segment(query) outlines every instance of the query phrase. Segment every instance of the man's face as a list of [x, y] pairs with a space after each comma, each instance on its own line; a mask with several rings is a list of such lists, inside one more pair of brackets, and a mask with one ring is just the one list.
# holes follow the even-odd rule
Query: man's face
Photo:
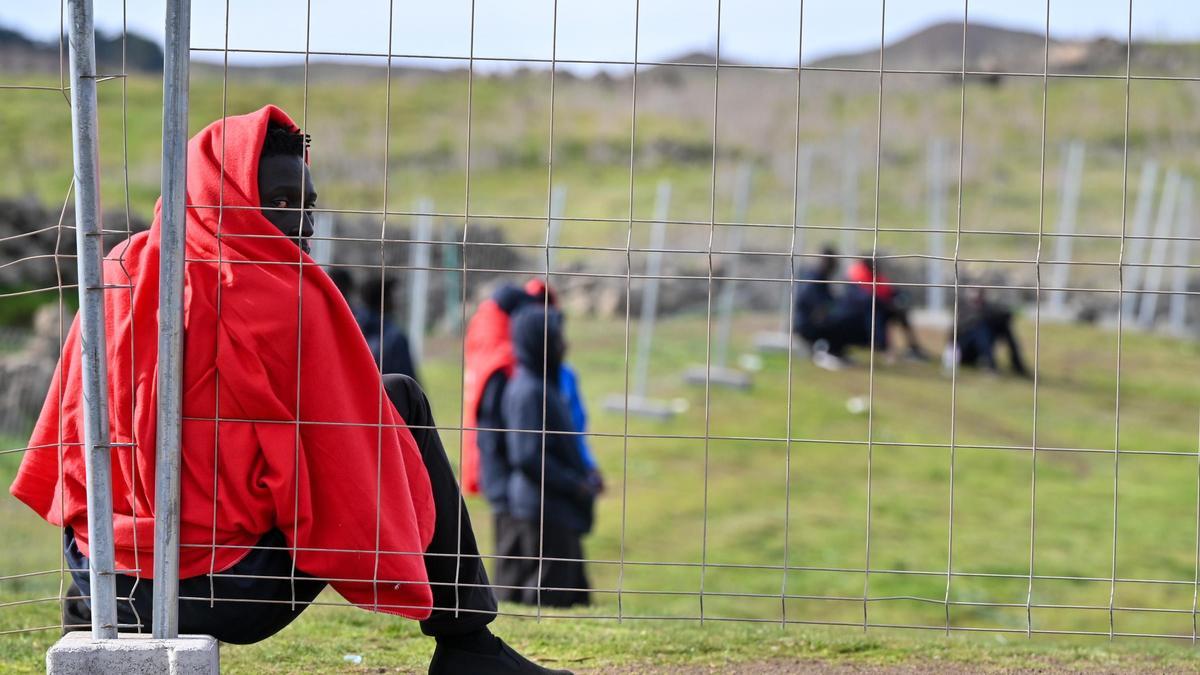
[[315, 206], [317, 196], [308, 167], [301, 157], [292, 155], [272, 155], [261, 158], [258, 173], [259, 193], [263, 216], [288, 237], [293, 239], [307, 253], [309, 249], [308, 239], [314, 232], [311, 209]]

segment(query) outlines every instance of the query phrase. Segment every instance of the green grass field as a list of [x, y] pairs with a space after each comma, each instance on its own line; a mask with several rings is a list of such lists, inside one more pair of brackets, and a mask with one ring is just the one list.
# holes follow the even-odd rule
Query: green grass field
[[[651, 375], [651, 395], [688, 401], [688, 411], [663, 425], [630, 418], [600, 410], [603, 396], [623, 390], [624, 323], [577, 319], [568, 326], [573, 360], [592, 406], [592, 442], [611, 489], [600, 501], [597, 530], [585, 543], [597, 602], [588, 610], [501, 619], [498, 630], [531, 654], [566, 667], [652, 669], [652, 665], [831, 660], [865, 664], [964, 664], [962, 668], [1191, 669], [1197, 563], [1197, 435], [1200, 392], [1194, 386], [1200, 351], [1195, 344], [1126, 331], [1121, 344], [1118, 407], [1116, 333], [1088, 327], [1044, 324], [1039, 334], [1037, 402], [1032, 381], [963, 371], [954, 383], [933, 364], [901, 363], [829, 374], [799, 359], [792, 364], [789, 444], [787, 356], [767, 356], [751, 392], [713, 389], [706, 413], [704, 389], [683, 386], [679, 373], [705, 357], [704, 316], [681, 316], [659, 324]], [[316, 607], [275, 638], [253, 647], [224, 647], [222, 659], [228, 672], [315, 672], [353, 670], [342, 655], [363, 655], [362, 671], [421, 669], [432, 648], [413, 623], [345, 607], [329, 592]], [[0, 502], [5, 544], [0, 550], [0, 575], [59, 569], [59, 534], [6, 496]], [[0, 632], [57, 624], [57, 602], [12, 604], [59, 595], [59, 575], [0, 579]], [[453, 428], [459, 416], [459, 344], [433, 339], [423, 372], [441, 425]], [[0, 635], [0, 669], [35, 672], [56, 631]], [[1181, 636], [1178, 640], [1027, 635], [1025, 630], [1110, 632], [1114, 632]], [[775, 326], [775, 318], [739, 316], [735, 349], [748, 350], [752, 332]], [[485, 551], [490, 541], [486, 504], [469, 503]], [[871, 415], [848, 413], [846, 399], [874, 393]], [[1034, 359], [1034, 325], [1026, 319], [1020, 325], [1030, 361]], [[872, 626], [923, 625], [935, 631], [862, 630], [864, 620]], [[0, 454], [3, 482], [7, 483], [21, 455]], [[457, 455], [457, 433], [442, 434], [452, 457]], [[851, 624], [842, 628], [795, 625], [807, 623]], [[955, 628], [980, 629], [943, 635], [947, 622]], [[1028, 581], [1031, 547], [1036, 580]]]

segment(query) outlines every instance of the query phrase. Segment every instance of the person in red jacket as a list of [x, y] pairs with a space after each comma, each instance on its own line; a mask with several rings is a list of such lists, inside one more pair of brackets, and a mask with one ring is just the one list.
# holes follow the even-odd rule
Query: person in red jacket
[[523, 596], [521, 587], [526, 577], [517, 571], [527, 566], [508, 503], [508, 478], [511, 473], [507, 455], [502, 405], [503, 395], [516, 364], [514, 348], [510, 335], [510, 317], [520, 308], [532, 302], [532, 298], [513, 284], [502, 284], [478, 308], [468, 323], [465, 336], [464, 419], [462, 461], [464, 489], [471, 494], [483, 493], [492, 512], [494, 542], [493, 575], [500, 600], [513, 601]]
[[[250, 643], [267, 638], [295, 619], [327, 584], [357, 607], [419, 619], [424, 633], [437, 638], [430, 673], [549, 673], [514, 651], [487, 629], [497, 610], [465, 507], [425, 396], [414, 380], [402, 375], [381, 375], [346, 303], [329, 277], [305, 253], [317, 194], [307, 167], [307, 140], [283, 111], [269, 105], [253, 113], [218, 120], [194, 136], [188, 147], [181, 498], [179, 631], [209, 634], [225, 642]], [[152, 621], [156, 369], [159, 209], [150, 230], [119, 244], [104, 261], [105, 283], [133, 290], [106, 294], [115, 542], [119, 623], [124, 628], [147, 629]], [[63, 527], [65, 556], [74, 582], [64, 609], [64, 625], [76, 629], [89, 626], [88, 550], [79, 332], [74, 324], [11, 493], [49, 522]]]
[[[868, 332], [873, 312], [875, 323], [875, 347], [885, 353], [889, 348], [888, 328], [894, 322], [905, 335], [908, 346], [908, 357], [925, 362], [930, 358], [921, 347], [908, 316], [909, 306], [909, 297], [890, 283], [890, 279], [877, 269], [875, 261], [870, 258], [862, 258], [852, 263], [847, 271], [847, 279], [855, 284], [846, 303], [850, 306], [858, 308], [865, 319]], [[875, 298], [873, 310], [871, 300], [872, 293]]]

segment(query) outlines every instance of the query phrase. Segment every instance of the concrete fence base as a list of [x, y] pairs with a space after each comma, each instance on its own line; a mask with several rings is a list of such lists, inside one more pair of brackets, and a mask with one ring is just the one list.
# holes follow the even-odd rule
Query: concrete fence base
[[215, 675], [219, 673], [219, 659], [218, 642], [210, 636], [198, 635], [182, 635], [176, 639], [164, 640], [154, 639], [148, 634], [121, 634], [117, 640], [92, 640], [90, 631], [78, 631], [66, 634], [47, 652], [46, 661], [48, 675], [122, 674], [135, 675]]

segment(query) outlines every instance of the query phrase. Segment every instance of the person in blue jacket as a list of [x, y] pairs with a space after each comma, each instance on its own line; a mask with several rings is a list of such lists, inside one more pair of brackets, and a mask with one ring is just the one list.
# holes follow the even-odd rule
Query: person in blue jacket
[[[605, 490], [603, 476], [593, 455], [586, 435], [587, 427], [587, 414], [577, 372], [572, 366], [564, 361], [560, 368], [560, 388], [566, 399], [575, 431], [579, 432], [578, 441], [581, 456], [589, 471], [589, 477], [593, 482], [599, 494]], [[534, 278], [526, 283], [525, 290], [534, 305], [558, 308], [557, 294], [541, 278]]]
[[599, 490], [582, 455], [574, 421], [561, 385], [561, 365], [566, 351], [562, 316], [557, 310], [532, 303], [518, 311], [512, 319], [511, 333], [518, 365], [503, 394], [502, 410], [506, 432], [506, 451], [509, 459], [508, 498], [512, 526], [519, 537], [523, 571], [518, 589], [507, 597], [519, 603], [561, 607], [588, 604], [590, 586], [583, 561], [582, 537], [592, 529], [594, 502]]

